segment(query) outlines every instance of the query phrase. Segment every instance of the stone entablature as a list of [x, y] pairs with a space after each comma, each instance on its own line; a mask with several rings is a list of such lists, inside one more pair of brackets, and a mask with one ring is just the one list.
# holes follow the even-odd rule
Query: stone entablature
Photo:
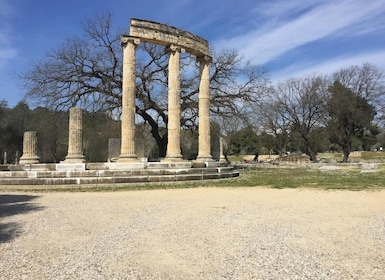
[[185, 50], [185, 51], [198, 57], [201, 56], [210, 56], [209, 46], [208, 41], [198, 36], [186, 31], [167, 25], [151, 21], [144, 20], [140, 19], [131, 19], [130, 24], [130, 36], [139, 37], [143, 42], [147, 42], [165, 46], [176, 45], [180, 47]]

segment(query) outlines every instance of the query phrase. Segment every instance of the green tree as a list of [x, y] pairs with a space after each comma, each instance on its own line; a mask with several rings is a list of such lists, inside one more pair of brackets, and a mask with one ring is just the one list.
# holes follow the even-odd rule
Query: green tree
[[23, 138], [24, 132], [30, 130], [28, 123], [31, 117], [31, 111], [28, 105], [24, 102], [19, 102], [13, 109], [9, 110], [8, 120], [7, 129], [6, 127], [7, 132], [7, 136], [8, 150], [11, 152], [8, 152], [12, 163], [16, 163], [21, 155], [22, 153], [23, 142]]
[[382, 126], [385, 122], [385, 104], [384, 100], [385, 94], [385, 74], [384, 70], [379, 68], [375, 65], [368, 63], [364, 63], [361, 65], [354, 65], [347, 67], [341, 69], [332, 74], [332, 80], [334, 81], [338, 80], [342, 85], [352, 90], [355, 94], [365, 98], [369, 104], [373, 105], [376, 109], [377, 115], [376, 113], [375, 121], [378, 123], [382, 123]]
[[373, 105], [369, 104], [367, 100], [363, 97], [354, 93], [352, 90], [342, 85], [339, 81], [335, 81], [332, 86], [329, 87], [329, 91], [332, 95], [327, 104], [328, 116], [328, 123], [327, 127], [329, 136], [331, 142], [337, 144], [341, 149], [343, 153], [343, 162], [347, 162], [350, 153], [352, 149], [352, 144], [355, 139], [363, 140], [363, 135], [365, 135], [365, 131], [372, 126], [371, 123], [376, 115], [376, 111]]
[[273, 152], [277, 151], [280, 153], [282, 150], [282, 146], [280, 143], [281, 138], [279, 138], [275, 135], [265, 132], [267, 131], [262, 131], [258, 136], [258, 150], [259, 154], [270, 154], [273, 150]]
[[7, 103], [4, 99], [3, 101], [0, 101], [0, 152], [0, 164], [4, 164], [4, 152], [9, 153], [8, 148], [8, 117], [9, 111]]
[[233, 140], [231, 144], [231, 149], [234, 154], [254, 154], [258, 152], [259, 144], [259, 140], [256, 133], [251, 125], [249, 125], [236, 132], [232, 135]]
[[198, 154], [198, 131], [196, 130], [182, 130], [181, 133], [181, 152], [183, 156], [184, 159], [191, 160], [196, 159], [196, 158]]
[[120, 122], [113, 119], [107, 114], [104, 112], [92, 112], [84, 111], [83, 114], [83, 132], [84, 152], [87, 161], [94, 162], [103, 162], [107, 161], [108, 155], [108, 144], [109, 138], [119, 138], [120, 132]]
[[41, 107], [37, 107], [30, 112], [30, 117], [27, 122], [27, 129], [37, 131], [38, 135], [38, 148], [40, 160], [42, 162], [53, 162], [55, 163], [65, 159], [67, 153], [68, 135], [68, 112], [62, 111], [56, 111]]

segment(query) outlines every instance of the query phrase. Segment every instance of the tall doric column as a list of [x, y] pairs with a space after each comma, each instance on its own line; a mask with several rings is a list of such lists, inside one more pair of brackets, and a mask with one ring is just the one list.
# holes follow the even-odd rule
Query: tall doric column
[[180, 96], [180, 55], [181, 49], [175, 45], [171, 45], [166, 49], [170, 54], [169, 58], [168, 71], [168, 139], [167, 152], [166, 156], [165, 161], [175, 161], [182, 160], [181, 150], [180, 145], [180, 117], [181, 113]]
[[200, 65], [200, 74], [199, 97], [199, 132], [198, 145], [199, 147], [197, 161], [205, 161], [212, 160], [210, 142], [210, 99], [209, 95], [210, 87], [210, 82], [209, 65], [211, 61], [211, 56], [203, 56], [198, 58]]
[[34, 164], [39, 163], [39, 157], [37, 154], [37, 132], [35, 131], [26, 131], [25, 133], [24, 131], [23, 142], [23, 154], [21, 158], [20, 159], [19, 164]]
[[140, 41], [138, 38], [123, 36], [121, 40], [121, 44], [123, 48], [123, 65], [122, 104], [121, 136], [121, 153], [117, 162], [128, 162], [137, 161], [137, 156], [135, 150], [135, 81], [136, 75], [135, 71], [136, 59], [136, 48]]
[[83, 153], [83, 133], [82, 128], [83, 110], [80, 108], [71, 108], [69, 111], [69, 134], [68, 149], [68, 153], [63, 163], [85, 163], [85, 157]]

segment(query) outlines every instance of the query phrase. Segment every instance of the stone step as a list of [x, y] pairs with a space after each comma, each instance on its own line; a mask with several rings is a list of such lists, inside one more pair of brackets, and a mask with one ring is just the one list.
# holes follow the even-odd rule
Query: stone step
[[41, 171], [37, 170], [33, 171], [8, 171], [0, 172], [0, 185], [56, 185], [89, 184], [98, 184], [144, 182], [158, 182], [175, 181], [200, 180], [226, 178], [239, 176], [239, 172], [230, 167], [215, 167], [211, 168], [197, 168], [175, 169], [144, 169], [122, 170], [94, 170], [72, 171]]

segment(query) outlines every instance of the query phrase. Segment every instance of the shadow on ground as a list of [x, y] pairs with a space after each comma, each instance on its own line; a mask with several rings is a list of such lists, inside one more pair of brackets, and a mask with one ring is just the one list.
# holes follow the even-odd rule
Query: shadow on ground
[[[39, 211], [45, 208], [31, 202], [40, 196], [26, 195], [7, 195], [0, 195], [0, 218], [3, 219], [10, 216], [21, 214], [33, 211]], [[20, 236], [21, 232], [21, 224], [14, 222], [3, 223], [5, 222], [0, 221], [0, 243], [8, 242]]]

